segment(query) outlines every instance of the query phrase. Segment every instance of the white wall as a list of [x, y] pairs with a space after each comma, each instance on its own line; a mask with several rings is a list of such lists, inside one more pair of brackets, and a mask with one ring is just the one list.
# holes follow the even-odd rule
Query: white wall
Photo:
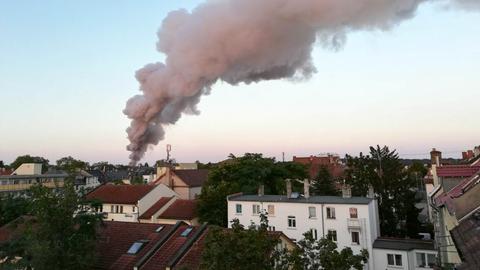
[[13, 173], [13, 174], [18, 175], [38, 175], [42, 174], [42, 164], [38, 163], [22, 163]]
[[163, 184], [159, 184], [154, 187], [155, 188], [142, 198], [139, 200], [137, 204], [139, 209], [139, 215], [143, 214], [146, 210], [147, 210], [156, 202], [162, 197], [168, 197], [177, 196], [179, 195], [165, 185]]
[[[372, 255], [372, 243], [378, 236], [378, 220], [374, 212], [376, 201], [372, 201], [371, 205], [353, 204], [310, 204], [308, 203], [262, 202], [228, 201], [228, 220], [239, 219], [240, 223], [245, 226], [249, 226], [253, 222], [259, 225], [260, 221], [259, 215], [254, 215], [252, 212], [253, 205], [258, 204], [262, 210], [266, 212], [269, 205], [274, 205], [275, 211], [274, 215], [268, 214], [269, 226], [275, 226], [275, 231], [281, 231], [288, 237], [297, 241], [303, 239], [303, 234], [313, 228], [317, 230], [318, 238], [324, 237], [328, 234], [328, 230], [332, 229], [337, 231], [337, 244], [339, 248], [350, 247], [354, 253], [359, 253], [362, 248], [366, 248]], [[348, 227], [348, 221], [350, 218], [350, 207], [357, 207], [359, 229], [353, 229]], [[351, 242], [351, 231], [354, 230], [360, 232], [360, 246]], [[331, 207], [335, 208], [336, 219], [327, 219], [326, 207]], [[296, 220], [296, 228], [288, 228], [288, 216], [295, 216]], [[316, 207], [316, 218], [309, 218], [309, 207]], [[242, 214], [236, 214], [236, 204], [242, 204]], [[369, 262], [370, 269], [373, 269], [373, 262]], [[322, 227], [322, 210], [324, 219]]]
[[[124, 204], [114, 204], [104, 203], [103, 206], [103, 212], [107, 214], [106, 215], [105, 220], [121, 221], [132, 222], [136, 222], [138, 218], [138, 208], [136, 205]], [[123, 206], [123, 213], [115, 213], [115, 207], [118, 206]], [[114, 208], [112, 213], [111, 208], [113, 204]], [[135, 212], [133, 211], [133, 207], [135, 207]]]
[[[399, 270], [403, 269], [408, 270], [427, 270], [433, 268], [425, 267], [416, 267], [417, 265], [416, 253], [423, 253], [428, 254], [437, 255], [436, 251], [428, 250], [414, 250], [408, 251], [388, 249], [380, 249], [374, 248], [373, 252], [374, 270], [381, 270], [385, 269], [390, 270]], [[387, 254], [398, 254], [402, 255], [402, 266], [388, 266]]]

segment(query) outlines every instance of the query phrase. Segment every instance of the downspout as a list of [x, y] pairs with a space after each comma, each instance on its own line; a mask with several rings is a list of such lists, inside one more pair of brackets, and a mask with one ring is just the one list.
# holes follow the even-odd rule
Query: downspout
[[321, 204], [321, 209], [322, 225], [322, 237], [325, 238], [324, 225], [324, 204]]

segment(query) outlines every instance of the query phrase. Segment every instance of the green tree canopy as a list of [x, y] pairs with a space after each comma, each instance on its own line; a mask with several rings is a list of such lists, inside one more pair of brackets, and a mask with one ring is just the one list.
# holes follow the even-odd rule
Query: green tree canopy
[[0, 227], [9, 222], [21, 216], [29, 213], [29, 200], [24, 197], [20, 196], [14, 196], [10, 194], [4, 196], [0, 196]]
[[25, 155], [21, 156], [18, 156], [10, 165], [11, 168], [15, 170], [16, 169], [22, 164], [25, 163], [41, 163], [42, 165], [42, 172], [46, 172], [48, 170], [49, 164], [49, 160], [46, 159], [42, 157], [36, 156]]
[[335, 186], [333, 177], [327, 167], [323, 166], [321, 166], [318, 173], [317, 177], [314, 180], [312, 184], [312, 190], [315, 195], [326, 196], [337, 196], [339, 193]]
[[211, 227], [205, 240], [205, 248], [202, 254], [200, 269], [205, 270], [239, 270], [262, 269], [267, 270], [274, 269], [275, 263], [274, 249], [279, 240], [267, 232], [268, 222], [263, 214], [261, 225], [257, 227], [252, 224], [247, 230], [237, 220], [233, 220], [231, 230], [215, 226]]
[[305, 178], [307, 175], [305, 167], [303, 165], [291, 163], [277, 163], [274, 158], [265, 158], [260, 154], [247, 153], [241, 157], [230, 156], [230, 158], [211, 169], [207, 181], [202, 188], [202, 192], [200, 196], [197, 210], [201, 221], [225, 227], [227, 226], [227, 203], [226, 198], [228, 195], [240, 192], [249, 193], [256, 193], [260, 185], [264, 185], [265, 189], [265, 193], [276, 194], [281, 194], [285, 193], [285, 178]]
[[381, 232], [385, 236], [402, 236], [418, 237], [420, 226], [418, 219], [419, 210], [414, 205], [419, 201], [415, 197], [416, 180], [404, 168], [398, 157], [397, 151], [390, 151], [387, 146], [382, 147], [378, 146], [375, 148], [370, 146], [370, 154], [365, 156], [361, 152], [358, 157], [347, 156], [346, 182], [352, 186], [352, 194], [358, 196], [365, 196], [368, 192], [369, 185], [373, 187], [375, 195], [378, 200]]
[[56, 161], [57, 167], [57, 168], [65, 171], [70, 173], [75, 171], [78, 169], [87, 169], [88, 165], [89, 165], [88, 162], [85, 162], [74, 158], [70, 156], [66, 157], [64, 157]]
[[[13, 240], [1, 247], [0, 257], [6, 258], [6, 264], [1, 265], [12, 269], [67, 270], [77, 270], [90, 269], [94, 261], [94, 251], [96, 235], [95, 231], [102, 217], [89, 211], [90, 207], [75, 191], [73, 185], [68, 181], [63, 189], [52, 189], [39, 185], [34, 186], [30, 189], [31, 213], [33, 217], [26, 225], [26, 230], [21, 237]], [[22, 258], [17, 261], [16, 257]]]

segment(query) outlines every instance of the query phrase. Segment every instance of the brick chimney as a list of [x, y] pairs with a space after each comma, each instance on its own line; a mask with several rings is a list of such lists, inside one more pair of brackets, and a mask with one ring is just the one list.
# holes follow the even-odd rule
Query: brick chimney
[[442, 153], [434, 148], [433, 148], [431, 152], [430, 151], [431, 159], [431, 164], [433, 165], [440, 166], [441, 164], [442, 157]]
[[258, 196], [263, 196], [264, 194], [264, 189], [265, 187], [262, 183], [260, 186], [259, 184], [258, 191]]
[[346, 184], [345, 183], [342, 187], [342, 197], [345, 198], [350, 198], [352, 197], [351, 193], [351, 189], [350, 185]]
[[309, 179], [304, 179], [303, 184], [304, 182], [304, 196], [307, 200], [310, 196], [310, 183]]
[[286, 184], [287, 198], [291, 198], [292, 192], [292, 184], [290, 179], [286, 179]]

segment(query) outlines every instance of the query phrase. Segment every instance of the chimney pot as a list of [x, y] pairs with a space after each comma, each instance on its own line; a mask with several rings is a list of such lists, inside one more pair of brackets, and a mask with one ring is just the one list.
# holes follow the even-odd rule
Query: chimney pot
[[307, 200], [310, 196], [310, 192], [309, 194], [310, 187], [310, 183], [309, 179], [304, 179], [304, 196]]
[[292, 193], [292, 184], [290, 179], [286, 179], [286, 184], [287, 198], [289, 198], [290, 200]]
[[258, 189], [258, 196], [263, 196], [264, 194], [264, 185], [263, 184], [259, 186]]
[[351, 187], [349, 185], [345, 184], [342, 187], [342, 197], [345, 198], [349, 198], [353, 197], [351, 195]]

